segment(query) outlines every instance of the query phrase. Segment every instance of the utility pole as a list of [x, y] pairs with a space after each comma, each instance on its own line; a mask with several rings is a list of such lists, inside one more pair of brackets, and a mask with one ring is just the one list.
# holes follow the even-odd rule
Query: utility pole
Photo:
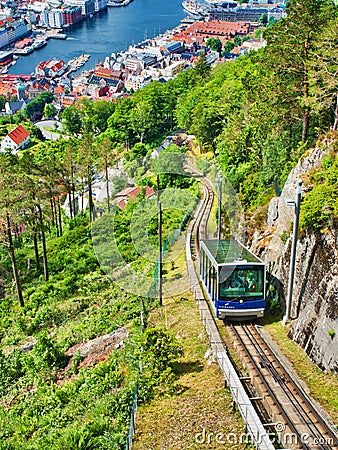
[[298, 180], [297, 184], [296, 195], [296, 200], [294, 201], [291, 199], [285, 199], [286, 205], [294, 207], [294, 218], [292, 240], [292, 244], [290, 260], [290, 266], [288, 288], [288, 292], [286, 304], [286, 310], [285, 315], [283, 318], [283, 325], [291, 321], [290, 315], [292, 300], [294, 279], [296, 252], [298, 233], [299, 218], [301, 197], [302, 189], [302, 182]]
[[218, 178], [218, 232], [217, 237], [219, 241], [221, 238], [221, 215], [222, 197], [222, 175], [223, 174], [219, 173]]
[[158, 267], [158, 283], [159, 299], [159, 303], [161, 307], [163, 303], [162, 300], [162, 210], [161, 203], [162, 202], [158, 201], [158, 224], [159, 242], [159, 246]]

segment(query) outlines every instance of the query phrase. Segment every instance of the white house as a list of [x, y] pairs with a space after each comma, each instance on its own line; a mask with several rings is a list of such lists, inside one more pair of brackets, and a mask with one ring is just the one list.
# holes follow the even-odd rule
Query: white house
[[26, 129], [21, 125], [20, 125], [13, 130], [2, 140], [1, 145], [1, 151], [4, 152], [7, 150], [12, 150], [15, 154], [21, 149], [25, 148], [30, 142], [30, 135]]

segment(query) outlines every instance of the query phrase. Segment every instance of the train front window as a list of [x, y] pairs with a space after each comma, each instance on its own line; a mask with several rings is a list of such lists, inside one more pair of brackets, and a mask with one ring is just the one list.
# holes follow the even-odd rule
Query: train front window
[[220, 274], [219, 296], [220, 300], [226, 300], [230, 301], [238, 298], [253, 299], [263, 298], [264, 292], [263, 282], [264, 284], [263, 268], [251, 266], [251, 267], [229, 269], [229, 268], [222, 267]]

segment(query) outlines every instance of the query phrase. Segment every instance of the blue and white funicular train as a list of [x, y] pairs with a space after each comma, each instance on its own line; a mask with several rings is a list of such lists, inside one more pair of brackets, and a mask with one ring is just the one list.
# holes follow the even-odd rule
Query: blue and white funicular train
[[222, 240], [202, 240], [200, 246], [200, 275], [202, 283], [213, 307], [217, 318], [222, 319], [251, 319], [263, 317], [265, 309], [265, 295], [266, 273], [265, 263], [237, 241], [233, 239], [226, 239]]

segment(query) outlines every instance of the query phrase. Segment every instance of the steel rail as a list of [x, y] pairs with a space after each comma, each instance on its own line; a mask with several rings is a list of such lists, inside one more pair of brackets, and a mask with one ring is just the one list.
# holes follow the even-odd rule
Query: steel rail
[[[319, 447], [324, 450], [333, 450], [332, 446], [328, 444], [322, 444], [322, 442], [329, 442], [327, 434], [335, 443], [335, 447], [338, 447], [338, 442], [337, 438], [326, 424], [322, 417], [311, 402], [306, 394], [291, 377], [287, 371], [283, 367], [277, 357], [268, 344], [253, 325], [244, 324], [242, 327], [249, 339], [258, 350], [259, 356], [267, 369], [271, 374], [275, 380], [283, 390], [285, 394], [292, 402], [292, 404], [303, 421], [303, 425], [307, 426], [312, 435], [313, 442], [316, 442]], [[313, 420], [309, 421], [307, 420], [309, 412], [314, 416], [317, 423]], [[270, 353], [270, 357], [273, 361], [270, 360], [265, 349]], [[262, 341], [263, 345], [258, 341], [257, 336]], [[301, 402], [306, 405], [302, 406]]]

